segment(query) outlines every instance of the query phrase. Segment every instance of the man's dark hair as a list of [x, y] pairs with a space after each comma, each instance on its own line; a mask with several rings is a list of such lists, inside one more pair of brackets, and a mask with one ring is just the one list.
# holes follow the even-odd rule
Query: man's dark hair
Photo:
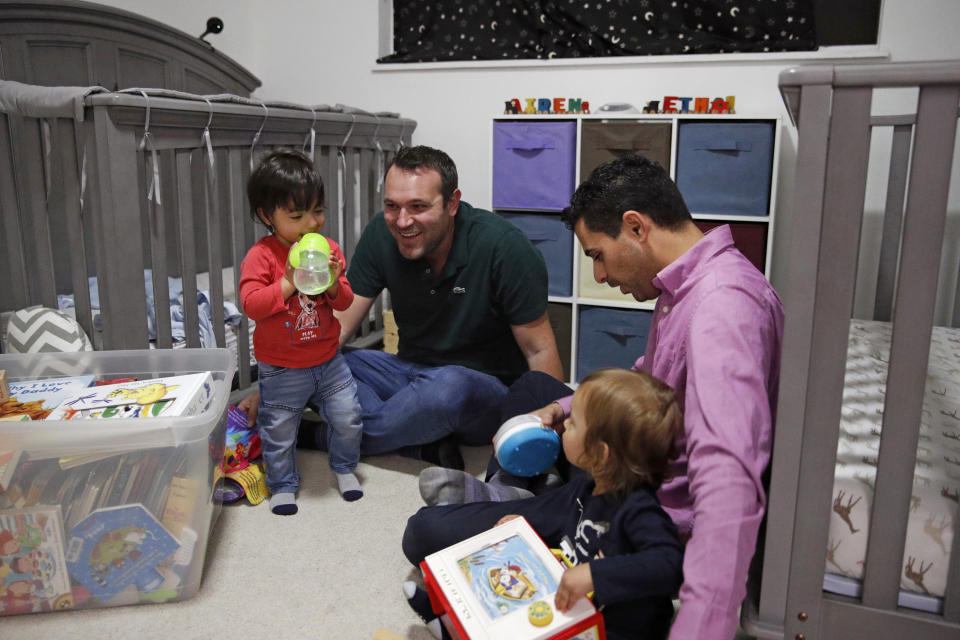
[[598, 166], [576, 190], [571, 199], [571, 203], [561, 214], [561, 219], [572, 230], [578, 220], [583, 219], [585, 225], [591, 232], [602, 232], [613, 238], [617, 237], [621, 231], [623, 213], [631, 209], [649, 216], [658, 227], [676, 230], [693, 219], [675, 183], [659, 164], [641, 155], [631, 155], [618, 158]]
[[284, 207], [294, 210], [308, 210], [316, 204], [324, 205], [324, 188], [322, 178], [311, 160], [302, 152], [291, 149], [276, 149], [263, 156], [252, 172], [247, 183], [247, 193], [254, 220], [261, 221], [257, 215], [258, 209], [269, 215], [278, 207]]
[[405, 147], [399, 150], [386, 168], [395, 167], [407, 171], [413, 171], [419, 169], [431, 169], [437, 171], [441, 177], [441, 192], [444, 206], [448, 203], [454, 192], [458, 187], [458, 175], [456, 166], [452, 159], [443, 151], [426, 146]]

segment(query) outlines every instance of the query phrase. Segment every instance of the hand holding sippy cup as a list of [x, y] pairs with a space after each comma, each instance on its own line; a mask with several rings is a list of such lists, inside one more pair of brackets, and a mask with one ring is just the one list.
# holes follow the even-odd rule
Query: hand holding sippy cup
[[[298, 242], [291, 247], [288, 258], [290, 265], [294, 268], [293, 279], [294, 286], [305, 295], [318, 295], [328, 289], [334, 282], [340, 271], [340, 265], [335, 259], [331, 261], [331, 251], [329, 243], [325, 237], [317, 233], [307, 233]], [[335, 273], [331, 274], [331, 262], [333, 262]]]

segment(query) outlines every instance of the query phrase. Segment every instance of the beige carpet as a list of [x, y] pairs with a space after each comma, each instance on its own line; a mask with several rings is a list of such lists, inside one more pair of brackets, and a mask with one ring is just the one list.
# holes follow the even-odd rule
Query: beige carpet
[[[340, 498], [324, 452], [300, 451], [298, 460], [301, 476], [298, 515], [284, 517], [272, 515], [265, 501], [256, 507], [244, 502], [223, 507], [210, 541], [201, 589], [192, 599], [180, 602], [27, 615], [0, 618], [0, 638], [89, 639], [228, 639], [263, 638], [274, 640], [308, 638], [321, 639], [370, 640], [380, 627], [411, 640], [432, 638], [401, 596], [400, 583], [414, 575], [413, 569], [401, 553], [400, 544], [406, 518], [422, 505], [416, 478], [427, 463], [392, 455], [364, 459], [357, 469], [366, 495], [357, 502], [347, 503]], [[480, 474], [484, 471], [491, 447], [463, 448], [469, 472]]]

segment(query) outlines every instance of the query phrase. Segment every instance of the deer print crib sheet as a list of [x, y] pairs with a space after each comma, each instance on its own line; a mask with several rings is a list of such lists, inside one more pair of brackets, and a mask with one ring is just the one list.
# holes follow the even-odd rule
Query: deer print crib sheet
[[[901, 580], [901, 589], [931, 596], [942, 596], [945, 590], [951, 545], [956, 526], [960, 493], [960, 330], [935, 326], [932, 336]], [[826, 572], [862, 580], [871, 506], [875, 485], [891, 334], [890, 323], [853, 319], [851, 323], [826, 566]]]

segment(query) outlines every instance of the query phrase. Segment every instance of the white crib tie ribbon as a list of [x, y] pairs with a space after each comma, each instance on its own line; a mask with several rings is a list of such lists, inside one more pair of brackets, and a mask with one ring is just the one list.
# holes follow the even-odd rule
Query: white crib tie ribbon
[[345, 154], [344, 150], [353, 132], [356, 121], [356, 115], [351, 113], [351, 124], [343, 140], [338, 148], [338, 156], [342, 164], [343, 169], [345, 170]]
[[258, 130], [255, 134], [252, 141], [250, 149], [250, 166], [251, 172], [255, 167], [254, 151], [269, 115], [269, 109], [265, 103], [260, 103], [265, 112], [264, 118]]
[[150, 151], [152, 160], [152, 173], [150, 183], [147, 190], [147, 200], [153, 200], [159, 207], [161, 204], [159, 166], [158, 156], [155, 148], [152, 142], [152, 136], [149, 130], [150, 122], [150, 108], [149, 97], [145, 91], [141, 90], [139, 92], [144, 98], [146, 103], [144, 131], [143, 135], [138, 146], [138, 150], [142, 151], [146, 149]]
[[401, 127], [400, 132], [398, 140], [396, 147], [396, 152], [405, 147], [403, 138], [405, 130], [405, 122], [401, 121], [400, 125]]
[[353, 132], [356, 120], [356, 115], [351, 113], [351, 123], [343, 141], [339, 146], [337, 151], [338, 159], [338, 181], [340, 200], [338, 204], [338, 211], [342, 214], [345, 210], [346, 199], [345, 190], [346, 159], [344, 150]]
[[80, 215], [83, 215], [85, 191], [87, 180], [87, 171], [86, 167], [87, 163], [87, 152], [84, 144], [82, 155], [80, 171], [80, 184], [79, 197]]
[[375, 148], [375, 159], [377, 174], [377, 180], [376, 193], [382, 193], [385, 177], [385, 153], [378, 135], [379, 130], [381, 126], [380, 116], [374, 115], [376, 122], [376, 127], [373, 135]]
[[317, 117], [317, 111], [311, 107], [311, 111], [313, 115], [313, 118], [309, 132], [306, 134], [302, 149], [305, 153], [309, 146], [309, 156], [311, 161], [315, 161], [314, 154], [316, 133], [315, 129], [315, 125]]
[[209, 165], [211, 171], [214, 170], [215, 166], [214, 156], [210, 131], [210, 126], [212, 122], [213, 114], [213, 108], [210, 99], [204, 98], [210, 110], [209, 113], [208, 120], [201, 136], [202, 143], [206, 146]]
[[347, 142], [353, 134], [353, 127], [357, 122], [357, 118], [356, 114], [350, 113], [350, 126], [339, 147], [337, 147], [337, 183], [340, 200], [337, 204], [337, 211], [342, 221], [344, 212], [347, 210], [347, 197], [345, 191], [347, 187], [347, 155], [344, 151], [347, 145]]
[[48, 202], [52, 186], [51, 165], [51, 160], [50, 158], [52, 149], [51, 138], [51, 127], [48, 119], [45, 118], [41, 120], [41, 134], [44, 153], [44, 177], [45, 197]]

